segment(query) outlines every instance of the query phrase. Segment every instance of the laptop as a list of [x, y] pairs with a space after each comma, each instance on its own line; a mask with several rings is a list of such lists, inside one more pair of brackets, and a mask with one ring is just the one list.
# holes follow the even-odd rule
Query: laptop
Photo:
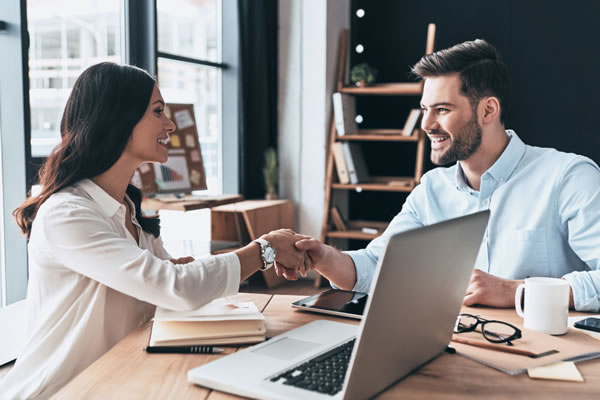
[[375, 395], [437, 356], [449, 343], [489, 217], [488, 210], [391, 236], [375, 272], [362, 321], [359, 326], [341, 322], [317, 320], [255, 345], [188, 371], [188, 380], [201, 386], [246, 397], [265, 399], [365, 399]]

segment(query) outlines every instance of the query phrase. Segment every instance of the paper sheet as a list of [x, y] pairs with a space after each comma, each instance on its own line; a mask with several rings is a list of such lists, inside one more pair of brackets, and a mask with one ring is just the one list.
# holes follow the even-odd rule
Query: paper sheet
[[531, 368], [527, 371], [530, 378], [540, 379], [557, 380], [566, 381], [583, 382], [584, 380], [574, 362], [559, 362], [549, 365], [535, 368]]

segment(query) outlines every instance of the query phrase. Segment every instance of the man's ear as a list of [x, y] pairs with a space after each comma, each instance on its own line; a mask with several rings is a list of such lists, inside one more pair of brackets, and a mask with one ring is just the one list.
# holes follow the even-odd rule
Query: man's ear
[[484, 125], [490, 124], [492, 122], [499, 120], [501, 111], [500, 104], [498, 98], [494, 96], [485, 97], [480, 101], [479, 108], [479, 114], [481, 117], [481, 124]]

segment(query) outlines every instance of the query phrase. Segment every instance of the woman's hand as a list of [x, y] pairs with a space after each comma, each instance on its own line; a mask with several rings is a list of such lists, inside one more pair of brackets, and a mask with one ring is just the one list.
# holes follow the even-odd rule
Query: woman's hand
[[175, 264], [186, 264], [195, 261], [194, 257], [188, 256], [186, 257], [182, 257], [174, 259], [170, 259], [171, 262]]

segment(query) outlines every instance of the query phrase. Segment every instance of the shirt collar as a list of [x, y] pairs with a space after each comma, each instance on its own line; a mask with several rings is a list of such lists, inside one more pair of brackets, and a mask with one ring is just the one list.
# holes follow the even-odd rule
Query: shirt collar
[[124, 206], [116, 200], [90, 179], [84, 179], [78, 182], [78, 184], [85, 192], [89, 194], [92, 199], [100, 206], [103, 212], [106, 216], [111, 217], [116, 214], [120, 207]]
[[[495, 179], [500, 182], [505, 182], [509, 179], [522, 157], [525, 151], [525, 145], [513, 130], [506, 130], [506, 134], [510, 138], [507, 146], [496, 162], [485, 172], [489, 174]], [[457, 162], [456, 174], [455, 176], [457, 189], [463, 191], [473, 191], [467, 183], [461, 166], [459, 162]]]

